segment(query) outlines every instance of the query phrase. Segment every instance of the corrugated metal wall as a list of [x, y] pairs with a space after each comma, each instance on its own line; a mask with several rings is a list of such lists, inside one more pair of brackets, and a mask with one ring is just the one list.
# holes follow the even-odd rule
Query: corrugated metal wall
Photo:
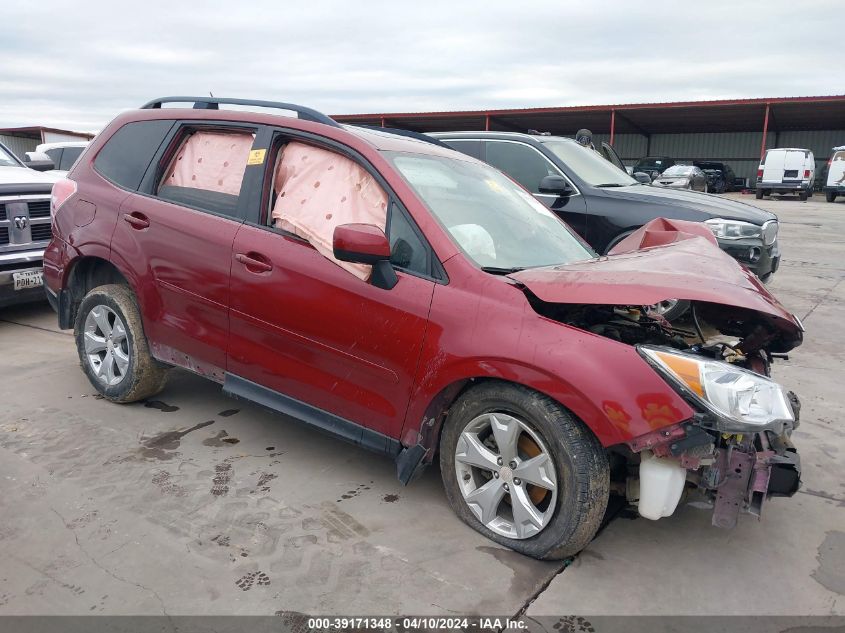
[[25, 152], [34, 151], [39, 142], [37, 139], [31, 139], [15, 136], [0, 135], [0, 141], [19, 158], [23, 159]]
[[[668, 156], [680, 161], [705, 160], [717, 160], [728, 163], [739, 177], [748, 178], [752, 187], [755, 181], [761, 145], [761, 132], [736, 132], [726, 133], [653, 134], [649, 143], [645, 136], [636, 134], [617, 134], [614, 139], [614, 147], [626, 165], [632, 165], [640, 158], [647, 155], [658, 156]], [[796, 147], [810, 149], [815, 155], [818, 181], [821, 177], [832, 147], [845, 144], [845, 130], [769, 132], [767, 136], [767, 148], [784, 147]], [[593, 142], [609, 142], [609, 135], [596, 134]]]

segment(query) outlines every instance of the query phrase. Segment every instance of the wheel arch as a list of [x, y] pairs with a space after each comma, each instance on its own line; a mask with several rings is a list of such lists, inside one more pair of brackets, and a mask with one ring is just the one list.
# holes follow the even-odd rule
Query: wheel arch
[[131, 290], [131, 285], [124, 274], [113, 262], [98, 256], [81, 256], [74, 261], [67, 271], [64, 286], [70, 296], [65, 309], [66, 314], [60, 314], [61, 326], [65, 328], [73, 327], [80, 304], [89, 291], [97, 287], [110, 284], [119, 284], [128, 286]]
[[[402, 443], [406, 446], [421, 445], [426, 451], [422, 461], [427, 465], [434, 460], [444, 423], [452, 406], [464, 393], [480, 384], [494, 382], [513, 384], [533, 391], [551, 399], [583, 423], [602, 445], [608, 446], [623, 441], [618, 431], [607, 419], [599, 407], [565, 383], [562, 379], [520, 366], [511, 372], [501, 370], [493, 374], [475, 373], [453, 378], [435, 390], [432, 396], [427, 398], [427, 403], [420, 416], [411, 410], [402, 437]], [[489, 368], [491, 364], [485, 363]]]

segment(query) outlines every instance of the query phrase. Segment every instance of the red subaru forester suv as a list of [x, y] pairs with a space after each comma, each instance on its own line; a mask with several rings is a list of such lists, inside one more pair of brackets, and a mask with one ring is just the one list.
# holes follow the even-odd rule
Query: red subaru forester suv
[[[291, 104], [174, 96], [119, 116], [96, 138], [53, 193], [53, 238], [43, 258], [47, 293], [63, 328], [74, 328], [82, 369], [105, 399], [120, 403], [139, 401], [161, 390], [172, 367], [182, 368], [221, 383], [225, 393], [293, 416], [308, 424], [395, 459], [399, 479], [406, 484], [437, 458], [449, 502], [460, 518], [487, 537], [527, 555], [548, 559], [570, 556], [585, 546], [599, 528], [611, 493], [624, 496], [651, 520], [672, 514], [686, 488], [713, 499], [715, 525], [731, 527], [742, 510], [758, 515], [767, 496], [793, 494], [799, 486], [799, 459], [789, 437], [798, 420], [798, 398], [768, 378], [771, 358], [801, 343], [803, 327], [750, 273], [717, 247], [712, 234], [702, 225], [657, 219], [617, 245], [612, 256], [598, 258], [567, 226], [510, 179], [491, 167], [421, 135], [342, 126], [319, 112]], [[668, 299], [687, 299], [692, 305], [688, 324], [671, 324], [648, 307]], [[279, 108], [295, 116], [220, 108], [221, 103]], [[175, 102], [192, 102], [194, 108], [166, 107]]]

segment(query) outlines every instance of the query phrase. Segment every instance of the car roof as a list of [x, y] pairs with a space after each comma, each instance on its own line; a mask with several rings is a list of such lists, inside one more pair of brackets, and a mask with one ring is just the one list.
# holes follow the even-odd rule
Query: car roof
[[313, 120], [269, 111], [194, 108], [160, 106], [127, 111], [117, 116], [108, 126], [109, 132], [102, 135], [104, 143], [118, 127], [130, 122], [161, 119], [181, 121], [186, 120], [217, 122], [221, 121], [293, 128], [306, 132], [317, 133], [338, 140], [338, 136], [350, 135], [378, 151], [391, 151], [435, 155], [473, 162], [480, 162], [475, 159], [438, 143], [410, 137], [384, 130], [336, 123], [325, 116], [326, 122]]
[[526, 140], [541, 144], [550, 140], [576, 142], [574, 139], [562, 136], [542, 135], [537, 135], [525, 133], [511, 132], [487, 131], [453, 131], [449, 132], [431, 132], [426, 134], [434, 138], [446, 138], [455, 139], [462, 138], [485, 139], [497, 139], [501, 140], [514, 139]]
[[90, 141], [64, 141], [60, 142], [43, 143], [38, 145], [35, 151], [41, 152], [48, 149], [52, 149], [70, 147], [86, 147]]

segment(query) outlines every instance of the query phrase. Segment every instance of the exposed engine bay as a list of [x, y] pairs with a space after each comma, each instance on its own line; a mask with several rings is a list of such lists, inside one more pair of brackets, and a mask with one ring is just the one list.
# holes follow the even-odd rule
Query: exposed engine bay
[[[642, 516], [652, 520], [671, 515], [685, 494], [697, 494], [713, 504], [713, 525], [728, 528], [735, 526], [741, 511], [760, 517], [765, 500], [771, 496], [792, 496], [800, 487], [800, 461], [789, 436], [799, 422], [800, 404], [793, 392], [786, 392], [783, 421], [759, 428], [732, 426], [699, 402], [694, 393], [688, 400], [698, 411], [692, 420], [660, 429], [610, 449], [615, 491], [637, 507]], [[672, 324], [655, 311], [654, 306], [556, 304], [544, 302], [524, 288], [532, 307], [542, 315], [568, 325], [645, 350], [652, 355], [673, 356], [667, 350], [677, 350], [681, 361], [691, 357], [713, 362], [712, 367], [718, 368], [723, 363], [769, 378], [772, 362], [800, 342], [800, 336], [790, 335], [762, 315], [749, 310], [691, 301], [689, 312]]]

